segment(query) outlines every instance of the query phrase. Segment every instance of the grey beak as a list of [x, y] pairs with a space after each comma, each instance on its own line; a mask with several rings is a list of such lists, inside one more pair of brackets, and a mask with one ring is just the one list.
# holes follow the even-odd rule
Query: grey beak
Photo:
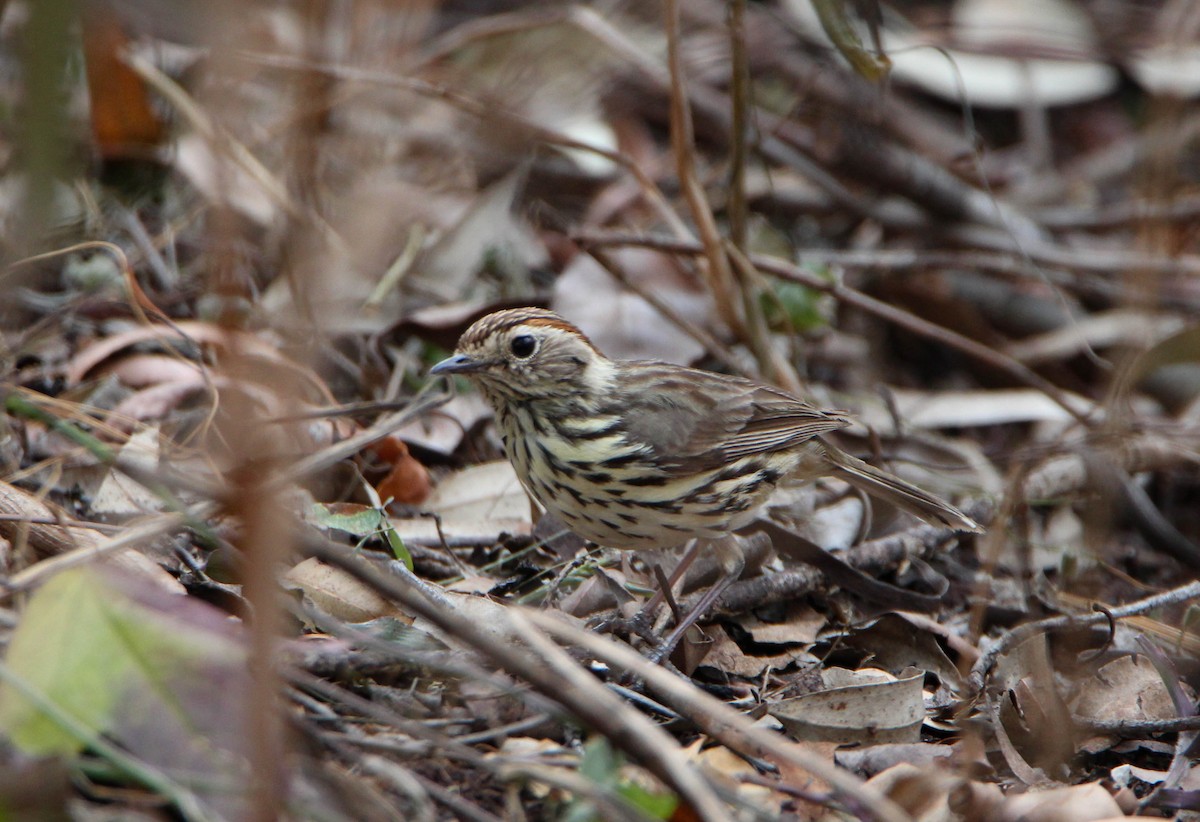
[[486, 363], [474, 360], [464, 355], [459, 354], [450, 357], [436, 364], [430, 369], [429, 374], [434, 375], [464, 374], [479, 370], [484, 367]]

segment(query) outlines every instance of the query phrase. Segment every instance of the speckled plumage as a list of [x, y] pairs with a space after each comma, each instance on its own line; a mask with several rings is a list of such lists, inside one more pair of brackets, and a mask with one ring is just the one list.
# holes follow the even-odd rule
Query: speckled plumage
[[491, 313], [471, 326], [460, 338], [455, 356], [435, 366], [433, 373], [461, 373], [473, 380], [494, 411], [506, 452], [523, 484], [538, 501], [582, 537], [610, 547], [632, 549], [671, 547], [697, 537], [717, 539], [749, 521], [777, 484], [786, 477], [812, 478], [835, 475], [932, 521], [961, 530], [978, 530], [974, 523], [946, 502], [843, 453], [820, 436], [849, 424], [843, 416], [823, 411], [778, 389], [743, 379], [654, 361], [614, 361], [604, 357], [579, 330], [554, 313], [533, 307]]

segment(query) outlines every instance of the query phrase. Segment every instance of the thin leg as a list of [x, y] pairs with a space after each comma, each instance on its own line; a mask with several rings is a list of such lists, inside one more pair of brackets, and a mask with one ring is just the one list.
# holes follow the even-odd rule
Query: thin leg
[[717, 554], [722, 575], [704, 594], [693, 608], [649, 657], [652, 662], [659, 664], [668, 657], [682, 639], [688, 629], [710, 610], [727, 588], [740, 577], [745, 565], [745, 557], [740, 540], [737, 536], [732, 535], [708, 543]]
[[[652, 629], [655, 614], [665, 598], [664, 588], [660, 587], [629, 622], [631, 629], [640, 636], [648, 637]], [[683, 556], [673, 571], [668, 581], [668, 587], [673, 588], [679, 582], [698, 556], [701, 543], [699, 539], [693, 539], [688, 543]]]

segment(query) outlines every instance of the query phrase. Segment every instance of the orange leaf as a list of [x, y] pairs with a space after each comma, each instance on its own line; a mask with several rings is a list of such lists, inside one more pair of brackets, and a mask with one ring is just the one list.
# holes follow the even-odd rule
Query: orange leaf
[[392, 464], [392, 468], [388, 475], [376, 486], [381, 499], [389, 499], [402, 504], [415, 505], [426, 499], [431, 491], [431, 484], [427, 469], [410, 454], [405, 443], [394, 437], [387, 437], [374, 443], [370, 447], [380, 458]]
[[145, 155], [147, 151], [156, 147], [164, 138], [164, 126], [152, 108], [144, 82], [123, 60], [121, 55], [128, 42], [128, 37], [109, 9], [102, 7], [87, 14], [83, 28], [83, 35], [92, 127], [100, 155], [106, 159]]

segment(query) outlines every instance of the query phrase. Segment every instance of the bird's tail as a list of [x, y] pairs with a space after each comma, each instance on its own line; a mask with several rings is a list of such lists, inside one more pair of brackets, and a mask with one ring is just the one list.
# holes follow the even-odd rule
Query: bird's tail
[[984, 531], [979, 525], [952, 505], [890, 473], [874, 467], [863, 461], [827, 444], [826, 455], [833, 469], [833, 475], [864, 492], [896, 506], [931, 524], [944, 526], [955, 530], [978, 533]]

